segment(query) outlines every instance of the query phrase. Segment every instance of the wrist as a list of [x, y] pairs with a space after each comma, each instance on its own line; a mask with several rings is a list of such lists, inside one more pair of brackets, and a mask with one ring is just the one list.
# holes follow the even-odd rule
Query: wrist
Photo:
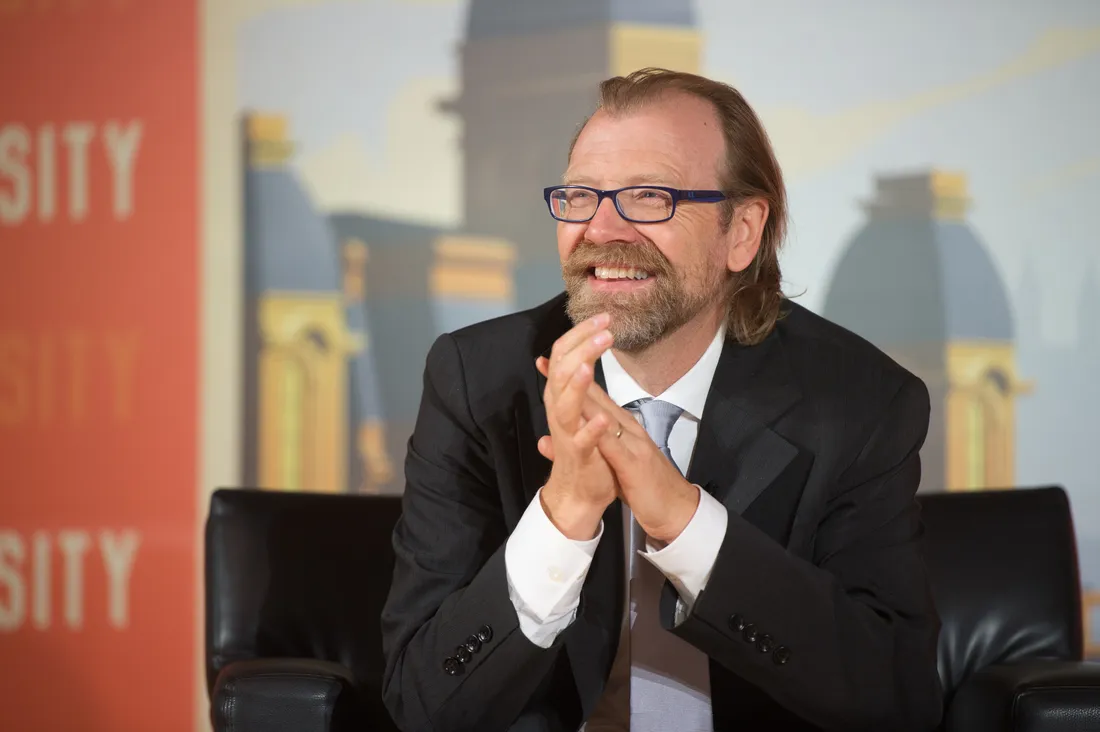
[[649, 537], [659, 545], [666, 546], [676, 540], [691, 522], [698, 510], [701, 498], [699, 487], [693, 484], [684, 483], [684, 491], [679, 491], [676, 499], [666, 512], [667, 521], [661, 526], [657, 527], [651, 532], [646, 532]]
[[574, 541], [588, 541], [596, 537], [606, 507], [565, 494], [548, 484], [540, 493], [541, 505], [548, 519], [567, 538]]

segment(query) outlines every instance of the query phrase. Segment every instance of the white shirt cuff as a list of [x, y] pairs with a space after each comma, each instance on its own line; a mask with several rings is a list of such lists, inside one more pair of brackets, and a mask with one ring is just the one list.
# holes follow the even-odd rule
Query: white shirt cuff
[[505, 546], [505, 562], [510, 598], [517, 611], [521, 630], [532, 642], [548, 648], [556, 636], [572, 622], [586, 576], [604, 528], [602, 520], [595, 538], [587, 541], [574, 541], [563, 535], [551, 522], [541, 505], [541, 488], [525, 511]]
[[726, 533], [728, 515], [725, 506], [707, 492], [696, 486], [700, 493], [699, 504], [694, 515], [680, 535], [672, 542], [659, 549], [647, 539], [646, 550], [640, 553], [650, 561], [667, 577], [678, 593], [683, 609], [684, 616], [690, 613], [695, 601], [708, 582]]

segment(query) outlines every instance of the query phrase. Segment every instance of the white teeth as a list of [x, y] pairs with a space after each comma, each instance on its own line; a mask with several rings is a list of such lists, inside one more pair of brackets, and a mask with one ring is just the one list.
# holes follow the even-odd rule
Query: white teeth
[[603, 267], [595, 267], [595, 277], [602, 280], [625, 279], [643, 280], [650, 276], [647, 272], [633, 268]]

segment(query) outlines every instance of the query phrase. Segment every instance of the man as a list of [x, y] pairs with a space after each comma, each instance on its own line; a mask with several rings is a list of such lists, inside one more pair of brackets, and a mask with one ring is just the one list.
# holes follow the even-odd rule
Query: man
[[648, 70], [602, 83], [600, 105], [573, 142], [563, 185], [545, 190], [557, 234], [567, 293], [539, 307], [439, 337], [428, 355], [421, 412], [408, 448], [403, 516], [395, 531], [396, 573], [383, 617], [386, 705], [404, 730], [798, 730], [934, 730], [942, 709], [935, 653], [939, 625], [917, 548], [919, 455], [928, 426], [929, 400], [925, 385], [866, 342], [783, 298], [777, 256], [786, 214], [782, 177], [764, 131], [747, 103], [730, 87], [688, 74]]

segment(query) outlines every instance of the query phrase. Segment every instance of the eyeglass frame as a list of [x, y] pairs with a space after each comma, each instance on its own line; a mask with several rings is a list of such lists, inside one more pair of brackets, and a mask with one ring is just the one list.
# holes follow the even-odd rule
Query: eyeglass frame
[[[663, 223], [672, 219], [676, 212], [677, 204], [681, 201], [689, 201], [705, 203], [716, 203], [731, 199], [724, 192], [716, 190], [701, 190], [679, 189], [657, 185], [642, 185], [627, 186], [616, 189], [604, 190], [582, 185], [558, 185], [544, 188], [544, 198], [553, 219], [565, 223], [585, 223], [592, 220], [605, 198], [610, 198], [618, 214], [626, 221], [640, 224]], [[661, 219], [640, 221], [626, 216], [617, 199], [618, 193], [633, 189], [650, 189], [664, 191], [672, 197], [672, 205], [669, 215]], [[550, 197], [552, 192], [564, 189], [578, 189], [590, 191], [597, 195], [597, 203], [591, 215], [584, 219], [562, 219], [555, 215]]]

